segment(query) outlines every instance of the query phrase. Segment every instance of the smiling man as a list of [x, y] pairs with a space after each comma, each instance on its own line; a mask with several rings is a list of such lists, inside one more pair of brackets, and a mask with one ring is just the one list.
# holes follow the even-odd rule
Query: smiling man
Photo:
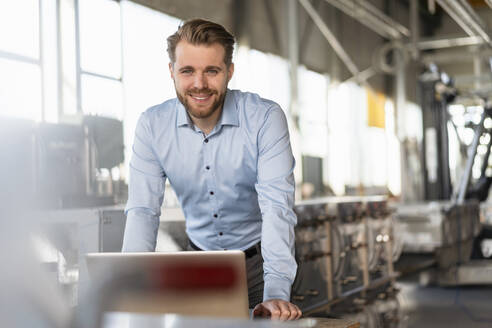
[[130, 168], [129, 197], [126, 208], [127, 218], [123, 247], [123, 251], [154, 251], [159, 223], [160, 210], [163, 199], [166, 179], [170, 182], [177, 195], [185, 215], [190, 250], [216, 250], [237, 249], [245, 251], [248, 277], [249, 304], [256, 316], [269, 316], [274, 319], [289, 320], [300, 318], [301, 312], [297, 306], [289, 302], [291, 286], [294, 280], [297, 266], [294, 257], [294, 229], [297, 219], [292, 209], [294, 197], [294, 163], [285, 116], [278, 104], [253, 94], [226, 89], [234, 71], [232, 60], [234, 37], [219, 24], [199, 19], [186, 21], [168, 40], [169, 68], [175, 86], [177, 97], [149, 109], [142, 114], [137, 125]]

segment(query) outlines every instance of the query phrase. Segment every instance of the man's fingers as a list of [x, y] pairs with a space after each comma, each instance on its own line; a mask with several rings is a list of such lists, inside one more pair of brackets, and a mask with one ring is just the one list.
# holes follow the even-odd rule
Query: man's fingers
[[281, 310], [277, 302], [269, 302], [264, 305], [266, 309], [270, 312], [271, 319], [280, 319], [281, 314]]
[[297, 319], [301, 317], [302, 313], [298, 306], [289, 302], [277, 299], [273, 300], [269, 300], [259, 304], [253, 309], [253, 316], [258, 317], [266, 317], [270, 316], [271, 319], [284, 321], [289, 320], [293, 320]]
[[292, 320], [297, 319], [298, 315], [298, 309], [294, 304], [290, 303], [288, 303], [289, 310], [290, 312], [290, 316], [286, 319], [288, 320]]
[[290, 314], [289, 320], [293, 320], [298, 319], [301, 317], [302, 313], [298, 306], [294, 304], [290, 303], [289, 302]]
[[279, 307], [281, 312], [280, 315], [280, 320], [284, 321], [289, 320], [289, 319], [291, 315], [291, 311], [289, 307], [287, 302], [280, 301], [278, 304]]
[[298, 306], [294, 304], [291, 303], [291, 305], [295, 308], [296, 312], [296, 315], [294, 319], [292, 320], [298, 319], [302, 316], [302, 312]]

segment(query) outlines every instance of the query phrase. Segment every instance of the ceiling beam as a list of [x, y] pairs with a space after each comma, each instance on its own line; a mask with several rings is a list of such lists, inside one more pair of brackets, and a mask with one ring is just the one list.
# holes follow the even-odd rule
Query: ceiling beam
[[437, 2], [448, 14], [469, 36], [478, 36], [482, 38], [485, 43], [492, 45], [490, 36], [486, 30], [485, 24], [483, 22], [470, 5], [466, 1], [462, 0], [436, 0]]
[[321, 32], [326, 39], [337, 55], [347, 67], [351, 74], [355, 76], [359, 74], [359, 70], [353, 61], [337, 39], [317, 12], [312, 5], [309, 0], [299, 0], [299, 1]]
[[410, 31], [404, 26], [391, 18], [372, 4], [366, 0], [324, 0], [327, 2], [358, 21], [381, 36], [390, 39], [399, 39], [410, 36]]

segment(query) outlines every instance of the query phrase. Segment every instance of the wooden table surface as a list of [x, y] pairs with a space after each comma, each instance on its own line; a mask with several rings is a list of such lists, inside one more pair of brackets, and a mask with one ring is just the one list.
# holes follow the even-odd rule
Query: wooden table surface
[[360, 323], [351, 320], [345, 319], [338, 319], [318, 318], [311, 318], [317, 321], [315, 327], [318, 328], [358, 328], [360, 327]]

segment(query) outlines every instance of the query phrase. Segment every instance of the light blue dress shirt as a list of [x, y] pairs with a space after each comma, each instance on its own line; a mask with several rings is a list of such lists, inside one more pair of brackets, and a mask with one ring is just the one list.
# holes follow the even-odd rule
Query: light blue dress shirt
[[291, 149], [286, 118], [280, 106], [255, 94], [227, 89], [222, 115], [211, 133], [206, 136], [193, 124], [184, 107], [176, 98], [150, 108], [142, 114], [137, 124], [132, 157], [130, 163], [129, 198], [126, 208], [127, 218], [123, 247], [124, 252], [155, 250], [161, 205], [164, 197], [165, 182], [168, 178], [182, 207], [186, 220], [186, 231], [192, 242], [203, 250], [247, 249], [260, 241], [264, 263], [264, 300], [278, 298], [288, 301], [297, 266], [294, 257], [294, 227], [298, 221], [293, 210], [295, 186], [293, 172], [295, 164]]

